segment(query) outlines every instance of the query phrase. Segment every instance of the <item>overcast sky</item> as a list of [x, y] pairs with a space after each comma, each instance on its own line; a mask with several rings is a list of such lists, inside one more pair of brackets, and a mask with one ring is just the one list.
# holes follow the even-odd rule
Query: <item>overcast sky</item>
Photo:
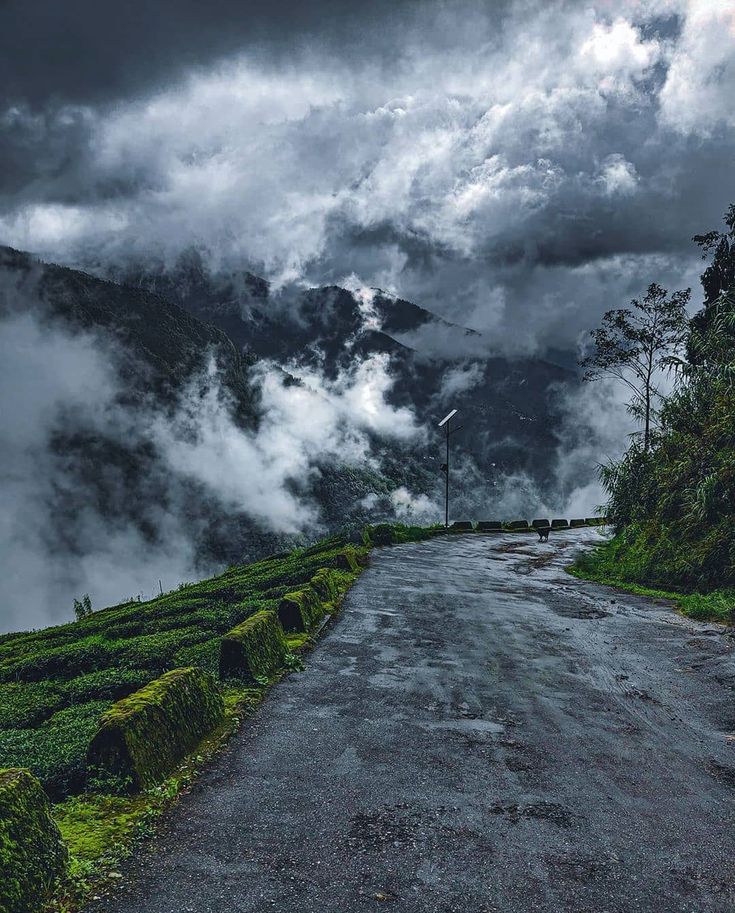
[[735, 201], [735, 0], [599, 0], [595, 2], [396, 2], [196, 0], [115, 2], [0, 0], [0, 241], [70, 264], [97, 265], [153, 256], [170, 260], [191, 244], [204, 248], [214, 268], [249, 268], [277, 283], [377, 285], [487, 333], [498, 348], [522, 351], [572, 345], [610, 307], [623, 303], [655, 279], [672, 288], [696, 284], [701, 265], [690, 236], [717, 226], [729, 202]]

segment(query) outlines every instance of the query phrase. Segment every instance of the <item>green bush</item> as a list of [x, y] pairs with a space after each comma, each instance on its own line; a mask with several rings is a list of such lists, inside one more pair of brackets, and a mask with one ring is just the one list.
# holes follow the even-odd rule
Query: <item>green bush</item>
[[163, 671], [172, 665], [174, 656], [184, 647], [199, 643], [206, 640], [211, 636], [210, 632], [194, 626], [177, 630], [143, 635], [126, 641], [119, 642], [116, 646], [117, 661], [126, 668], [135, 669], [142, 668], [158, 672]]
[[0, 731], [0, 766], [28, 768], [38, 778], [53, 799], [77, 792], [84, 787], [86, 775], [86, 754], [88, 745], [97, 727], [100, 716], [111, 706], [109, 701], [95, 701], [60, 710], [36, 729], [11, 729]]
[[221, 641], [219, 660], [219, 678], [239, 677], [251, 683], [263, 678], [269, 678], [275, 672], [284, 666], [287, 651], [282, 626], [275, 613], [269, 612], [259, 612], [247, 619], [228, 633]]
[[37, 727], [65, 704], [62, 687], [54, 682], [35, 682], [33, 683], [12, 683], [0, 684], [0, 730]]
[[18, 769], [0, 769], [0, 912], [5, 913], [35, 913], [42, 909], [56, 881], [66, 870], [68, 855], [57, 826], [52, 818], [50, 804], [38, 780], [26, 770]]
[[194, 666], [214, 676], [218, 675], [221, 636], [217, 636], [206, 641], [182, 648], [175, 655], [173, 660], [175, 667], [185, 667]]
[[160, 782], [198, 743], [201, 739], [221, 722], [224, 716], [224, 703], [217, 684], [211, 676], [194, 667], [171, 670], [138, 691], [113, 705], [100, 720], [98, 729], [89, 746], [88, 763], [95, 776], [111, 776], [130, 781], [137, 788], [145, 788]]
[[61, 679], [68, 678], [104, 667], [108, 651], [107, 644], [100, 635], [94, 635], [79, 641], [66, 644], [62, 646], [31, 653], [14, 662], [8, 660], [0, 665], [0, 681], [17, 681], [35, 682], [51, 679]]
[[120, 668], [121, 669], [106, 669], [83, 675], [64, 683], [63, 688], [64, 701], [66, 705], [84, 703], [95, 700], [119, 700], [151, 681], [151, 673], [145, 670]]

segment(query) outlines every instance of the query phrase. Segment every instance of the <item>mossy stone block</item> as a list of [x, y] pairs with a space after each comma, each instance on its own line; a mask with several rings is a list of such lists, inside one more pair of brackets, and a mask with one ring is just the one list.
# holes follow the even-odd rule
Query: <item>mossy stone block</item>
[[101, 717], [99, 727], [88, 749], [88, 767], [93, 770], [129, 779], [134, 788], [146, 788], [160, 782], [189, 753], [193, 750], [201, 739], [221, 722], [224, 716], [224, 704], [218, 685], [213, 677], [199, 669], [191, 667], [171, 670], [115, 704]]
[[58, 878], [64, 874], [68, 861], [68, 853], [52, 815], [50, 803], [40, 783], [28, 770], [13, 768], [0, 770], [0, 913], [33, 913], [42, 909]]
[[356, 550], [350, 547], [348, 547], [336, 555], [334, 561], [334, 567], [340, 570], [356, 573], [360, 570], [360, 565]]
[[591, 517], [593, 518], [586, 518], [585, 523], [586, 521], [586, 525], [591, 526], [595, 526], [600, 525], [600, 518], [596, 517]]
[[310, 585], [314, 590], [323, 602], [334, 602], [339, 596], [340, 592], [339, 579], [338, 575], [333, 569], [327, 568], [322, 568], [311, 578]]
[[552, 526], [548, 519], [534, 519], [531, 524], [534, 529], [545, 528]]
[[570, 519], [570, 528], [577, 528], [585, 526], [585, 519]]
[[318, 595], [311, 586], [307, 585], [301, 589], [285, 594], [281, 600], [278, 609], [278, 617], [284, 630], [288, 632], [303, 632], [307, 631], [324, 616], [324, 607]]
[[456, 531], [472, 531], [474, 528], [472, 521], [454, 521], [449, 529]]
[[376, 546], [386, 546], [391, 545], [395, 542], [396, 534], [394, 527], [390, 524], [379, 524], [367, 528], [363, 537], [366, 545], [372, 544]]
[[281, 624], [274, 612], [263, 610], [252, 615], [225, 635], [220, 644], [219, 663], [219, 674], [222, 679], [232, 677], [241, 678], [251, 683], [262, 677], [267, 678], [284, 666], [287, 649]]
[[564, 529], [569, 527], [569, 522], [565, 519], [552, 519], [551, 523], [552, 529]]
[[502, 531], [502, 521], [480, 521], [478, 524], [478, 531], [487, 532], [497, 532]]
[[517, 531], [528, 530], [529, 528], [527, 520], [516, 520], [508, 523], [507, 528], [512, 531]]

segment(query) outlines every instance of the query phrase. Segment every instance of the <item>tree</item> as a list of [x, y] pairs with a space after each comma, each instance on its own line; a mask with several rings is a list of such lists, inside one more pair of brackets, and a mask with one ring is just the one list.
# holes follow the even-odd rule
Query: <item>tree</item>
[[80, 620], [92, 614], [93, 610], [90, 597], [88, 594], [84, 594], [81, 600], [75, 599], [73, 600], [74, 608], [74, 613], [77, 620]]
[[723, 232], [715, 230], [692, 238], [701, 249], [703, 259], [712, 258], [701, 277], [704, 294], [704, 307], [691, 321], [692, 332], [687, 345], [687, 355], [690, 366], [694, 368], [711, 368], [713, 363], [722, 364], [723, 355], [728, 355], [727, 361], [731, 363], [735, 340], [735, 204], [730, 204], [724, 218], [727, 230]]
[[631, 390], [632, 397], [628, 407], [630, 412], [644, 424], [643, 449], [649, 451], [652, 424], [655, 414], [655, 404], [661, 396], [657, 383], [661, 373], [677, 364], [677, 355], [684, 344], [688, 330], [687, 307], [691, 293], [690, 289], [676, 291], [671, 295], [657, 283], [651, 283], [643, 299], [633, 299], [629, 308], [610, 310], [604, 314], [601, 327], [591, 332], [595, 350], [579, 362], [585, 370], [584, 380], [593, 380], [605, 376], [611, 376], [623, 382]]

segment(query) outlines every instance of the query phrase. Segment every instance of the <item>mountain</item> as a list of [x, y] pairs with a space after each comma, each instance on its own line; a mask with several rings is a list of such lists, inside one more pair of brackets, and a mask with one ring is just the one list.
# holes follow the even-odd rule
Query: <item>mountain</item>
[[[455, 439], [452, 485], [456, 513], [494, 514], [505, 477], [524, 473], [541, 490], [552, 484], [560, 416], [554, 389], [574, 381], [574, 373], [542, 359], [511, 360], [489, 356], [479, 333], [446, 321], [415, 304], [374, 290], [351, 291], [333, 286], [274, 294], [264, 280], [247, 273], [219, 276], [210, 272], [200, 258], [189, 254], [172, 268], [139, 270], [109, 278], [39, 261], [27, 253], [0, 247], [0, 310], [3, 318], [25, 312], [70, 340], [88, 337], [114, 378], [107, 399], [83, 409], [56, 402], [55, 390], [44, 393], [57, 411], [44, 432], [46, 452], [36, 471], [42, 493], [33, 493], [35, 509], [42, 503], [43, 536], [57, 559], [62, 552], [81, 562], [103, 542], [143, 542], [153, 555], [175, 539], [194, 554], [201, 570], [255, 558], [339, 528], [382, 519], [435, 516], [443, 496], [443, 448], [436, 422], [453, 407], [459, 409], [463, 429]], [[328, 431], [336, 438], [322, 451], [317, 435], [306, 446], [296, 430], [278, 426], [289, 389], [309, 393], [311, 406], [335, 413]], [[423, 432], [400, 435], [391, 425], [394, 419]], [[264, 377], [271, 378], [271, 401], [264, 401]], [[299, 512], [289, 531], [288, 510]], [[296, 415], [297, 422], [309, 423], [309, 415]], [[255, 510], [251, 490], [261, 499]]]
[[[482, 478], [488, 482], [503, 475], [523, 472], [542, 486], [550, 484], [561, 418], [556, 394], [560, 385], [574, 384], [578, 380], [570, 353], [555, 352], [552, 361], [536, 358], [511, 359], [488, 355], [488, 344], [478, 332], [447, 321], [414, 303], [371, 289], [354, 292], [335, 286], [272, 293], [266, 281], [250, 273], [213, 274], [197, 251], [183, 254], [172, 268], [152, 267], [129, 269], [119, 277], [128, 285], [165, 296], [195, 316], [224, 330], [246, 357], [272, 360], [298, 376], [299, 368], [317, 369], [331, 379], [370, 355], [388, 356], [392, 386], [386, 397], [392, 405], [410, 408], [430, 428], [451, 408], [459, 408], [465, 431], [459, 446], [472, 458]], [[428, 449], [420, 454], [421, 463], [430, 466], [434, 479], [440, 461], [436, 437], [430, 436]], [[424, 488], [433, 487], [427, 478]]]

